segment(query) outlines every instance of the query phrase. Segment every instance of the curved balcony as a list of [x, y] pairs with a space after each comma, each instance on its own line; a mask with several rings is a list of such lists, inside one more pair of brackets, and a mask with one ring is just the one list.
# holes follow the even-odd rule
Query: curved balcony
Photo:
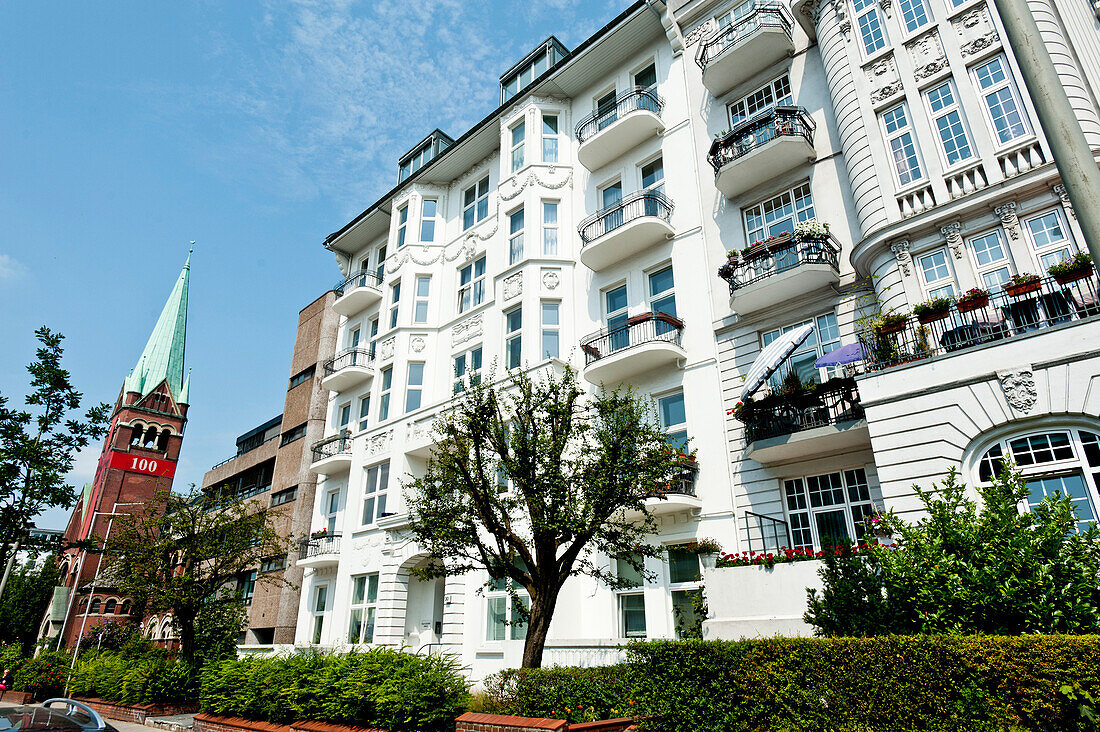
[[792, 17], [785, 7], [778, 3], [758, 4], [751, 13], [735, 22], [718, 30], [699, 44], [695, 60], [702, 70], [702, 82], [714, 97], [721, 96], [738, 84], [793, 54]]
[[614, 263], [630, 257], [674, 236], [674, 232], [670, 220], [674, 207], [672, 203], [662, 192], [655, 190], [645, 190], [630, 194], [617, 203], [593, 214], [581, 222], [578, 229], [582, 242], [580, 261], [595, 272]]
[[790, 106], [775, 106], [740, 124], [713, 142], [708, 154], [708, 160], [715, 171], [715, 185], [729, 199], [751, 190], [767, 181], [816, 159], [813, 143], [815, 124], [805, 108]]
[[351, 275], [333, 288], [336, 295], [336, 299], [333, 304], [333, 308], [337, 313], [346, 317], [350, 317], [360, 312], [369, 306], [381, 300], [382, 296], [381, 287], [381, 277], [375, 272], [363, 270]]
[[[698, 472], [698, 465], [694, 460], [685, 459], [680, 473], [668, 487], [645, 499], [645, 506], [649, 513], [656, 516], [683, 511], [699, 511], [702, 506], [702, 500], [696, 495], [696, 484]], [[625, 512], [627, 518], [641, 518], [641, 512], [632, 509]]]
[[808, 238], [787, 233], [750, 247], [719, 269], [719, 276], [728, 282], [734, 309], [742, 315], [757, 311], [776, 304], [786, 302], [802, 293], [811, 292], [839, 281], [839, 246], [831, 236]]
[[664, 103], [655, 90], [636, 87], [618, 95], [613, 106], [602, 108], [580, 122], [574, 131], [579, 142], [578, 158], [582, 165], [590, 171], [598, 170], [646, 140], [660, 134], [665, 128], [660, 116]]
[[345, 391], [361, 384], [373, 376], [373, 354], [369, 349], [359, 348], [351, 348], [343, 351], [324, 363], [323, 368], [322, 387], [330, 391], [337, 392]]
[[682, 321], [665, 313], [657, 312], [631, 317], [624, 326], [601, 331], [581, 341], [581, 348], [585, 356], [584, 379], [595, 385], [604, 384], [611, 386], [643, 373], [661, 367], [681, 363], [686, 360], [686, 354], [681, 345], [681, 338], [684, 325]]
[[350, 432], [345, 431], [315, 443], [311, 448], [311, 461], [310, 470], [315, 473], [323, 475], [331, 475], [349, 472], [352, 458], [352, 441]]
[[339, 560], [341, 541], [341, 535], [338, 533], [304, 539], [299, 542], [298, 566], [314, 568], [337, 565]]

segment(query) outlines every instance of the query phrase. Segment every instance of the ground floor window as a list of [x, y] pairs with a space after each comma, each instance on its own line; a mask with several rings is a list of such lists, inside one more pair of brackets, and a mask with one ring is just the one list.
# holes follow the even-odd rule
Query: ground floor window
[[372, 643], [375, 625], [379, 580], [379, 575], [376, 573], [352, 577], [352, 593], [348, 639], [348, 643]]
[[313, 613], [311, 633], [311, 644], [318, 644], [321, 642], [325, 613], [327, 603], [328, 585], [321, 585], [315, 589], [314, 600], [312, 608]]
[[525, 592], [519, 591], [514, 593], [510, 591], [511, 581], [502, 578], [492, 580], [486, 595], [487, 618], [486, 639], [490, 641], [517, 640], [525, 640], [527, 631], [527, 623], [522, 612], [530, 609], [530, 600]]
[[872, 501], [865, 471], [862, 467], [832, 473], [784, 479], [784, 496], [791, 536], [792, 548], [813, 549], [860, 541], [864, 536], [864, 518], [872, 512]]
[[643, 558], [638, 552], [619, 556], [615, 560], [615, 573], [624, 586], [617, 594], [618, 631], [621, 638], [645, 638], [647, 633], [644, 595], [643, 590], [644, 581], [643, 572]]
[[672, 625], [678, 637], [688, 637], [692, 635], [692, 631], [701, 619], [696, 617], [693, 598], [702, 588], [702, 578], [699, 557], [694, 548], [674, 546], [668, 546], [669, 586], [672, 604]]

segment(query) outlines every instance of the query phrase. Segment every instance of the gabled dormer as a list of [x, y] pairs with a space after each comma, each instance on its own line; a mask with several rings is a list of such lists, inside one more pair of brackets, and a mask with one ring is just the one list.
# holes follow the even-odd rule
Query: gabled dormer
[[568, 55], [569, 51], [556, 37], [551, 36], [500, 77], [501, 91], [501, 103], [504, 104], [528, 87], [548, 70]]
[[399, 183], [405, 180], [432, 161], [453, 144], [454, 140], [437, 128], [399, 159]]

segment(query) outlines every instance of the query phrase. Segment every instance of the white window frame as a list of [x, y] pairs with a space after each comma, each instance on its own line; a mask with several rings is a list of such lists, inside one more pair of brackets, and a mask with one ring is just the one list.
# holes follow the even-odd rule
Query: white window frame
[[388, 419], [389, 415], [390, 400], [392, 392], [392, 382], [393, 366], [388, 366], [381, 371], [380, 378], [379, 423]]
[[[910, 112], [906, 103], [903, 102], [879, 113], [879, 122], [885, 143], [889, 166], [893, 172], [899, 190], [908, 189], [926, 180], [925, 166], [913, 126]], [[899, 167], [898, 152], [902, 152], [906, 166], [904, 173]], [[893, 130], [889, 129], [900, 118], [895, 114], [900, 111], [905, 126], [896, 126]], [[901, 146], [898, 150], [894, 148], [895, 141]]]
[[351, 409], [352, 403], [348, 401], [338, 405], [334, 417], [334, 426], [338, 432], [342, 432], [347, 429], [351, 421]]
[[[561, 132], [560, 127], [561, 119], [561, 115], [555, 112], [549, 114], [542, 112], [541, 119], [542, 161], [545, 163], [556, 163], [559, 161], [561, 148]], [[554, 126], [553, 130], [548, 131], [547, 120], [554, 119]]]
[[[681, 548], [680, 544], [665, 545], [666, 553], [666, 560], [668, 568], [668, 585], [670, 601], [671, 626], [676, 637], [680, 638], [676, 612], [678, 595], [683, 597], [690, 606], [691, 600], [689, 593], [696, 592], [703, 588], [702, 575], [702, 568], [698, 554], [690, 544], [686, 547], [695, 560], [698, 570], [697, 579], [691, 580], [674, 580], [672, 573], [673, 564], [672, 559], [673, 552]], [[695, 618], [700, 621], [704, 618]]]
[[866, 59], [890, 46], [890, 42], [877, 0], [853, 0], [852, 6], [855, 23], [859, 34], [861, 48]]
[[521, 120], [509, 128], [510, 158], [510, 170], [513, 174], [525, 166], [525, 156], [526, 120]]
[[415, 280], [414, 303], [414, 313], [413, 322], [418, 324], [427, 323], [428, 319], [430, 299], [431, 279], [431, 275], [416, 275]]
[[[540, 324], [541, 328], [540, 349], [540, 360], [552, 358], [560, 358], [561, 303], [557, 300], [541, 300], [540, 305]], [[553, 353], [550, 353], [547, 344], [548, 337], [553, 337]], [[553, 321], [548, 323], [548, 307], [553, 314]]]
[[[993, 293], [1000, 292], [1008, 276], [1014, 275], [1015, 270], [1008, 242], [1003, 230], [999, 227], [966, 238], [967, 248], [970, 254], [979, 286]], [[982, 262], [977, 243], [985, 241], [991, 237], [995, 237], [1002, 254], [1001, 258]], [[987, 280], [987, 276], [993, 276], [1002, 271], [1007, 271], [1007, 276], [1002, 278], [1000, 282], [995, 283]], [[985, 247], [982, 252], [988, 252], [991, 248]]]
[[[522, 332], [523, 328], [522, 317], [522, 306], [517, 306], [504, 312], [504, 330], [505, 334], [504, 353], [506, 369], [521, 368], [523, 360], [522, 345]], [[512, 328], [512, 315], [518, 315], [519, 321], [518, 327]], [[517, 352], [515, 365], [512, 359], [513, 343]]]
[[[930, 117], [932, 129], [939, 142], [938, 148], [944, 165], [949, 169], [962, 164], [975, 158], [976, 154], [965, 115], [960, 103], [954, 80], [948, 79], [923, 93]], [[933, 102], [933, 94], [946, 87], [952, 101], [948, 104], [944, 104], [938, 110], [934, 108], [934, 103], [941, 103], [942, 97], [937, 102]], [[950, 142], [955, 145], [955, 155], [965, 145], [967, 154], [952, 161], [948, 146], [949, 139], [945, 139], [945, 132], [950, 133]], [[945, 130], [941, 123], [949, 126]]]
[[331, 537], [339, 526], [341, 490], [337, 489], [327, 492], [325, 495], [326, 502], [324, 506], [325, 529]]
[[358, 426], [360, 431], [364, 431], [368, 428], [370, 407], [370, 395], [369, 393], [359, 398], [359, 409]]
[[[651, 90], [655, 90], [658, 85], [658, 77], [655, 59], [651, 59], [644, 63], [631, 74], [631, 80], [636, 89]], [[644, 72], [651, 68], [653, 69], [654, 82], [650, 85], [642, 85], [637, 78]]]
[[463, 231], [468, 230], [488, 217], [489, 176], [485, 175], [482, 179], [463, 190]]
[[425, 371], [426, 362], [410, 361], [407, 365], [407, 379], [406, 383], [404, 413], [407, 414], [418, 410], [422, 407]]
[[[809, 182], [804, 182], [781, 192], [752, 206], [746, 207], [743, 214], [743, 223], [745, 230], [746, 240], [750, 245], [768, 238], [773, 235], [768, 233], [790, 218], [790, 231], [793, 231], [795, 224], [815, 217], [815, 213], [812, 192]], [[784, 213], [789, 206], [789, 213]]]
[[[485, 592], [486, 601], [485, 606], [486, 613], [485, 636], [486, 642], [494, 643], [508, 640], [519, 641], [526, 639], [527, 623], [519, 621], [519, 615], [515, 605], [516, 601], [509, 589], [514, 587], [512, 580], [508, 579], [490, 580], [490, 585]], [[525, 590], [520, 588], [515, 590], [519, 599], [529, 610], [530, 600]], [[500, 624], [494, 623], [494, 617], [504, 617], [508, 619]], [[492, 630], [499, 628], [503, 637], [496, 637]], [[502, 608], [502, 612], [494, 612], [494, 606]]]
[[[792, 353], [780, 368], [772, 376], [769, 381], [773, 388], [779, 386], [800, 356], [806, 357], [813, 355], [814, 361], [842, 345], [836, 311], [828, 311], [813, 318], [761, 333], [761, 348], [765, 347], [782, 334], [811, 323], [815, 326], [814, 330], [802, 345]], [[823, 382], [837, 371], [827, 368], [817, 368], [816, 372], [817, 380]]]
[[[946, 247], [941, 247], [916, 255], [915, 259], [922, 290], [928, 299], [940, 297], [953, 297], [957, 295], [959, 290], [958, 281], [950, 253]], [[929, 279], [929, 271], [925, 264], [926, 260], [932, 261], [937, 257], [942, 258], [942, 267], [946, 270], [946, 274], [937, 274], [936, 279]], [[940, 265], [938, 263], [935, 268], [939, 269]]]
[[[654, 157], [638, 165], [638, 179], [642, 184], [642, 190], [647, 191], [654, 191], [663, 193], [665, 181], [665, 173], [663, 165], [663, 155], [659, 154]], [[660, 177], [646, 186], [645, 182], [645, 169], [655, 165], [660, 167]], [[646, 215], [651, 213], [647, 208]]]
[[793, 94], [788, 73], [784, 73], [774, 79], [737, 99], [727, 105], [727, 116], [731, 130], [741, 123], [768, 109], [778, 106], [793, 104]]
[[315, 585], [311, 605], [311, 644], [316, 645], [322, 643], [325, 618], [331, 605], [329, 594], [329, 583]]
[[[683, 389], [673, 391], [656, 396], [658, 420], [661, 428], [666, 434], [666, 439], [670, 445], [686, 453], [690, 448], [690, 434], [688, 430], [687, 409], [687, 401]], [[682, 402], [684, 411], [684, 418], [682, 422], [670, 422], [666, 414], [665, 405], [671, 401], [678, 398]]]
[[348, 633], [347, 642], [352, 645], [373, 643], [377, 620], [379, 585], [379, 572], [351, 576], [351, 591]]
[[[465, 312], [482, 304], [485, 299], [487, 262], [484, 255], [459, 268], [458, 309], [459, 313]], [[463, 284], [463, 278], [468, 270], [470, 279]], [[481, 271], [478, 273], [479, 265]]]
[[[543, 256], [559, 256], [560, 208], [560, 201], [554, 200], [541, 200]], [[553, 221], [549, 220], [551, 211]]]
[[391, 304], [389, 316], [389, 329], [397, 328], [399, 321], [399, 310], [401, 294], [401, 281], [397, 280], [391, 284]]
[[[848, 537], [854, 544], [864, 539], [863, 517], [870, 515], [881, 500], [876, 497], [866, 473], [866, 466], [853, 466], [824, 473], [792, 476], [781, 479], [781, 491], [784, 513], [791, 531], [792, 548], [823, 549], [815, 516], [842, 510]], [[842, 493], [840, 502], [814, 506], [810, 489], [812, 481], [821, 486], [824, 478], [830, 478], [831, 489]], [[839, 484], [834, 484], [831, 479], [835, 476], [839, 476]], [[807, 545], [805, 532], [809, 532], [811, 543]]]
[[[634, 639], [647, 638], [649, 630], [646, 615], [645, 588], [647, 583], [643, 575], [638, 576], [639, 584], [615, 590], [616, 637], [623, 639]], [[624, 599], [640, 598], [643, 626], [641, 633], [627, 633]], [[620, 564], [625, 564], [632, 574], [637, 571], [622, 559], [615, 557], [613, 559], [615, 575], [619, 576], [622, 571]], [[638, 608], [631, 608], [631, 612], [637, 612]], [[642, 563], [644, 568], [644, 558], [640, 558]]]
[[905, 29], [907, 34], [913, 33], [933, 22], [931, 10], [925, 0], [899, 0], [899, 8], [901, 12], [900, 18], [901, 22]]
[[[421, 204], [421, 212], [420, 241], [427, 243], [435, 241], [436, 222], [438, 215], [438, 199], [430, 198], [423, 198]], [[431, 210], [431, 215], [429, 215], [429, 207]]]
[[[979, 99], [996, 148], [1002, 148], [1015, 144], [1017, 140], [1029, 137], [1032, 133], [1030, 121], [1014, 79], [1011, 67], [1005, 55], [1001, 54], [969, 68], [975, 89]], [[1021, 129], [1006, 140], [1002, 140], [1000, 132], [998, 132], [990, 97], [999, 94], [1006, 89], [1019, 118]], [[992, 82], [988, 87], [984, 87], [981, 80], [980, 72], [998, 63], [1004, 78], [998, 82]]]
[[454, 377], [452, 393], [459, 394], [465, 391], [469, 386], [478, 382], [480, 378], [480, 372], [483, 365], [483, 345], [478, 345], [454, 356]]
[[514, 265], [523, 260], [524, 254], [525, 208], [521, 205], [519, 208], [508, 213], [507, 217], [508, 223], [509, 261], [509, 266]]
[[[1041, 274], [1045, 274], [1048, 267], [1052, 264], [1076, 253], [1079, 249], [1071, 231], [1068, 226], [1064, 212], [1059, 206], [1026, 217], [1021, 224], [1029, 243], [1029, 247]], [[1036, 238], [1031, 224], [1052, 215], [1056, 217], [1058, 225], [1064, 236], [1062, 240], [1040, 246]], [[1044, 258], [1051, 260], [1044, 263]]]
[[400, 249], [406, 244], [406, 234], [408, 221], [409, 205], [405, 204], [398, 209], [398, 222], [397, 229], [396, 248]]
[[362, 527], [373, 526], [386, 510], [389, 483], [390, 465], [388, 460], [365, 468], [363, 484], [364, 490], [360, 523]]

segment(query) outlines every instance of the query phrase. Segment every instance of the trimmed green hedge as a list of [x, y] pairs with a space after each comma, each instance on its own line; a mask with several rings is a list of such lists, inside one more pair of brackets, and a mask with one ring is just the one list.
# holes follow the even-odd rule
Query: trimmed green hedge
[[334, 654], [313, 652], [282, 656], [256, 657], [208, 664], [202, 671], [201, 709], [206, 712], [280, 723], [302, 720], [337, 722], [385, 728], [391, 732], [431, 732], [453, 730], [455, 718], [464, 712], [469, 701], [468, 685], [457, 663], [448, 658], [415, 655], [384, 648], [376, 648], [361, 652]]
[[122, 704], [130, 704], [193, 702], [198, 696], [198, 671], [182, 661], [168, 658], [165, 653], [155, 652], [144, 655], [133, 655], [108, 652], [90, 654], [79, 661], [70, 681], [69, 689], [71, 694], [83, 697], [95, 697]]
[[620, 666], [583, 668], [510, 669], [487, 677], [484, 682], [486, 698], [484, 705], [486, 711], [499, 714], [566, 719], [572, 722], [592, 721], [634, 715], [637, 705], [633, 689], [635, 680]]

